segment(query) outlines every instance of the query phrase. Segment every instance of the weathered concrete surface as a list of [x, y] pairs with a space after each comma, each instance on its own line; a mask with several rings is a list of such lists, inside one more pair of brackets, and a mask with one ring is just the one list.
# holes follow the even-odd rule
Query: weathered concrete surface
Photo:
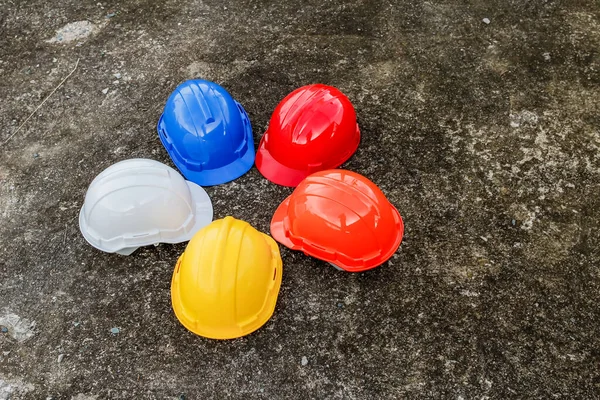
[[[0, 0], [0, 140], [4, 141], [81, 58], [78, 70], [0, 152], [0, 317], [16, 325], [0, 335], [0, 399], [162, 399], [166, 398], [347, 399], [441, 398], [457, 399], [558, 398], [600, 398], [600, 230], [600, 6], [596, 0], [532, 1], [302, 1], [64, 0]], [[274, 318], [252, 336], [220, 343], [191, 335], [176, 320], [170, 308], [169, 286], [172, 267], [185, 245], [148, 247], [129, 257], [104, 254], [87, 245], [78, 230], [76, 218], [87, 187], [95, 175], [114, 162], [131, 157], [147, 157], [171, 164], [154, 130], [167, 94], [180, 82], [194, 76], [222, 83], [249, 111], [258, 141], [277, 102], [294, 88], [314, 81], [336, 85], [354, 101], [364, 137], [357, 153], [344, 167], [363, 173], [380, 185], [405, 218], [407, 233], [401, 248], [388, 264], [367, 274], [344, 274], [320, 262], [282, 248], [285, 270], [282, 290]], [[216, 217], [231, 215], [247, 220], [266, 233], [273, 209], [291, 190], [269, 184], [255, 169], [235, 182], [207, 189], [214, 201]], [[59, 40], [55, 31], [80, 20], [93, 23], [73, 25]]]

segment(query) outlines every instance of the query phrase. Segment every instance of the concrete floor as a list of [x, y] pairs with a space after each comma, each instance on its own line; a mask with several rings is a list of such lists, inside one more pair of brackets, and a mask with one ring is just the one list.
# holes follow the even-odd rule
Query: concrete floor
[[[0, 0], [0, 141], [5, 141], [81, 59], [74, 74], [0, 151], [0, 324], [7, 328], [0, 335], [0, 399], [476, 399], [600, 399], [600, 159], [600, 4], [595, 0], [496, 1], [470, 0], [229, 1], [139, 0]], [[345, 166], [377, 182], [400, 211], [406, 223], [405, 241], [389, 263], [368, 273], [350, 274], [283, 248], [284, 278], [275, 315], [259, 332], [235, 341], [212, 341], [192, 335], [179, 324], [171, 310], [169, 290], [172, 269], [185, 244], [143, 248], [129, 257], [101, 253], [84, 242], [76, 221], [87, 187], [97, 173], [119, 160], [142, 156], [171, 164], [154, 130], [166, 98], [178, 83], [197, 76], [221, 83], [248, 110], [258, 142], [277, 103], [294, 88], [319, 81], [339, 87], [355, 103], [363, 136], [359, 150]], [[215, 218], [233, 214], [267, 233], [272, 211], [292, 190], [272, 185], [254, 169], [233, 183], [206, 189], [214, 201]], [[57, 37], [56, 30], [80, 20], [68, 30]]]

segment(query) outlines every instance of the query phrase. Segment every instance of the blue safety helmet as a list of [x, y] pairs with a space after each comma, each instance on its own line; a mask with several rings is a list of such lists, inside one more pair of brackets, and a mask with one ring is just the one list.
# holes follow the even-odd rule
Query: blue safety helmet
[[240, 177], [252, 167], [255, 157], [254, 144], [250, 120], [244, 108], [223, 88], [215, 83], [203, 80], [190, 80], [179, 85], [167, 100], [163, 113], [158, 123], [157, 129], [162, 143], [176, 166], [187, 179], [201, 186], [208, 186], [222, 184]]

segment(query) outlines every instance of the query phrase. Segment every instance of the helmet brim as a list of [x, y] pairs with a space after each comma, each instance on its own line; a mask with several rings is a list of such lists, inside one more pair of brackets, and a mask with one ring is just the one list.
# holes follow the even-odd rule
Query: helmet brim
[[293, 250], [298, 250], [302, 251], [307, 255], [330, 263], [342, 270], [349, 272], [363, 272], [377, 267], [389, 260], [399, 247], [402, 241], [404, 233], [404, 224], [399, 212], [390, 202], [390, 204], [397, 229], [397, 234], [393, 244], [378, 257], [369, 261], [360, 260], [356, 264], [348, 263], [338, 259], [324, 259], [311, 254], [309, 249], [305, 249], [301, 244], [296, 244], [288, 237], [284, 222], [288, 212], [291, 196], [288, 196], [280, 205], [276, 210], [270, 224], [271, 236], [279, 243]]
[[180, 256], [175, 266], [171, 281], [171, 302], [174, 313], [178, 321], [187, 329], [194, 334], [211, 339], [223, 340], [234, 339], [248, 335], [256, 331], [267, 323], [274, 313], [278, 296], [282, 281], [282, 262], [277, 243], [269, 236], [261, 232], [271, 250], [275, 264], [276, 275], [271, 286], [262, 311], [255, 319], [251, 320], [246, 323], [235, 328], [224, 330], [218, 330], [211, 327], [206, 327], [193, 320], [186, 312], [183, 299], [181, 295], [179, 269], [185, 253]]
[[256, 156], [256, 165], [258, 170], [265, 178], [274, 183], [282, 186], [295, 187], [311, 173], [305, 170], [302, 171], [291, 168], [280, 163], [270, 154], [265, 145], [264, 137], [268, 134], [268, 130], [261, 139]]
[[121, 247], [116, 247], [104, 246], [100, 243], [90, 234], [88, 226], [85, 220], [84, 209], [82, 206], [79, 215], [79, 225], [81, 233], [87, 242], [95, 248], [104, 252], [111, 253], [115, 253], [126, 256], [131, 254], [140, 247], [161, 243], [168, 243], [173, 244], [188, 241], [193, 237], [196, 232], [211, 222], [213, 218], [213, 208], [210, 198], [204, 189], [193, 182], [186, 181], [195, 207], [195, 224], [187, 230], [184, 234], [176, 237], [165, 239], [161, 238], [158, 242], [154, 241], [142, 241], [135, 246]]
[[109, 253], [114, 253], [123, 250], [127, 253], [122, 255], [128, 255], [134, 252], [138, 248], [128, 248], [126, 252], [124, 248], [108, 248], [102, 245], [96, 241], [94, 237], [90, 234], [88, 226], [85, 218], [84, 211], [84, 206], [82, 206], [80, 210], [79, 217], [79, 225], [80, 231], [85, 240], [92, 246], [97, 249]]
[[360, 140], [360, 130], [357, 123], [352, 145], [349, 148], [348, 152], [333, 165], [312, 170], [305, 169], [303, 170], [298, 170], [282, 164], [273, 157], [266, 147], [265, 138], [268, 134], [268, 129], [264, 134], [260, 141], [256, 155], [256, 167], [263, 176], [270, 181], [281, 186], [294, 187], [298, 186], [304, 179], [313, 173], [321, 170], [337, 168], [353, 156], [359, 146]]
[[303, 248], [301, 246], [294, 243], [292, 241], [286, 234], [286, 230], [284, 224], [285, 219], [287, 215], [290, 202], [291, 196], [288, 196], [279, 206], [276, 210], [273, 216], [271, 221], [270, 228], [271, 235], [276, 241], [285, 246], [293, 250], [300, 250]]
[[195, 224], [184, 234], [165, 243], [178, 243], [188, 241], [202, 228], [212, 222], [213, 216], [213, 210], [212, 203], [206, 191], [201, 187], [195, 183], [190, 181], [186, 182], [190, 191], [195, 207], [195, 218], [196, 216]]
[[[208, 169], [201, 171], [196, 171], [188, 169], [185, 165], [172, 156], [168, 150], [166, 150], [173, 163], [186, 179], [195, 183], [201, 186], [213, 186], [226, 183], [235, 180], [250, 170], [254, 164], [255, 159], [254, 144], [252, 129], [248, 128], [246, 132], [247, 147], [245, 153], [239, 158], [230, 164], [214, 169]], [[160, 134], [160, 130], [164, 129], [163, 116], [161, 116], [158, 125], [159, 137], [165, 149], [168, 149], [170, 145], [167, 143], [165, 138]]]

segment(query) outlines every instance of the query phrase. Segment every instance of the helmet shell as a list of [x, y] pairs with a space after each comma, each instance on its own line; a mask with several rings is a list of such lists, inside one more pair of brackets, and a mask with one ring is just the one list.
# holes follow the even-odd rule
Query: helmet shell
[[360, 133], [356, 119], [356, 113], [350, 100], [340, 91], [334, 87], [321, 84], [314, 84], [299, 88], [291, 93], [279, 103], [272, 116], [268, 128], [260, 142], [256, 160], [257, 168], [266, 178], [275, 183], [286, 186], [296, 186], [307, 176], [315, 172], [337, 167], [349, 159], [356, 150], [360, 141]]
[[254, 163], [254, 144], [250, 120], [245, 110], [224, 88], [213, 82], [202, 80], [189, 80], [178, 86], [168, 99], [157, 127], [161, 142], [176, 166], [187, 179], [203, 186], [215, 185], [234, 180], [248, 171]]
[[277, 209], [271, 222], [271, 235], [280, 243], [294, 250], [301, 250], [306, 254], [331, 263], [347, 271], [358, 272], [374, 268], [388, 260], [398, 248], [402, 239], [404, 229], [402, 219], [399, 213], [375, 184], [363, 176], [347, 170], [338, 169], [318, 172], [307, 177]]
[[192, 182], [188, 182], [174, 169], [157, 161], [146, 159], [130, 159], [111, 165], [95, 178], [88, 188], [79, 218], [80, 229], [85, 239], [93, 246], [103, 251], [129, 255], [139, 247], [162, 242], [167, 243], [176, 243], [189, 240], [195, 232], [212, 221], [213, 212], [211, 201], [204, 189]]
[[282, 278], [282, 262], [277, 244], [272, 238], [258, 231], [246, 222], [229, 217], [215, 221], [198, 232], [188, 244], [185, 251], [178, 261], [173, 274], [171, 287], [172, 305], [177, 318], [189, 330], [198, 335], [215, 339], [232, 339], [246, 335], [260, 328], [273, 314]]

